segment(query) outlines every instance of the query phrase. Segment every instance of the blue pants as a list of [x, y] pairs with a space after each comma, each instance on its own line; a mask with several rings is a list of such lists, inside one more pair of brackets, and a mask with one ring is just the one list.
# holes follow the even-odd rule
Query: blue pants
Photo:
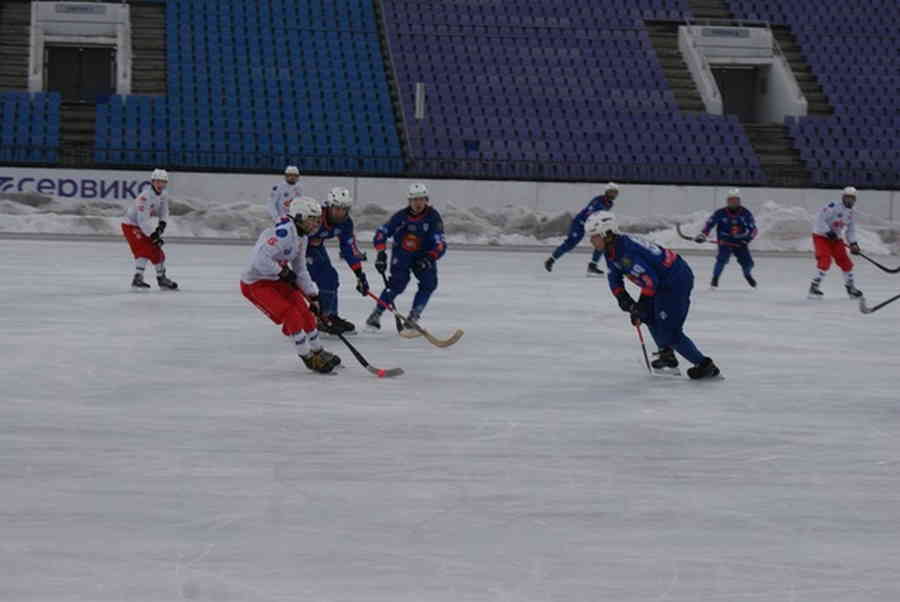
[[412, 266], [413, 262], [422, 254], [410, 254], [395, 247], [392, 251], [390, 274], [387, 285], [379, 298], [388, 305], [394, 304], [394, 299], [404, 291], [409, 282], [411, 273], [418, 279], [418, 288], [413, 300], [412, 311], [419, 315], [423, 313], [432, 293], [436, 290], [438, 283], [438, 275], [436, 262], [430, 269], [423, 271], [415, 270]]
[[643, 316], [653, 338], [659, 348], [671, 347], [691, 363], [698, 364], [703, 360], [704, 356], [689, 337], [682, 331], [690, 308], [690, 297], [693, 286], [693, 274], [688, 264], [680, 257], [672, 268], [667, 283], [658, 289], [654, 300], [652, 316]]
[[730, 260], [733, 253], [743, 270], [745, 277], [750, 275], [754, 264], [753, 260], [748, 247], [744, 245], [733, 247], [720, 244], [713, 272], [713, 278], [718, 280], [726, 265]]
[[[575, 248], [581, 241], [585, 235], [584, 226], [584, 222], [576, 219], [572, 223], [566, 239], [556, 248], [552, 254], [554, 259], [558, 259], [563, 255]], [[599, 262], [603, 255], [602, 251], [594, 249], [591, 262], [595, 263]]]
[[325, 316], [337, 315], [338, 307], [338, 295], [339, 279], [338, 274], [331, 262], [326, 248], [323, 244], [315, 246], [308, 246], [306, 260], [308, 269], [312, 278], [316, 283], [319, 289], [319, 299], [322, 312]]

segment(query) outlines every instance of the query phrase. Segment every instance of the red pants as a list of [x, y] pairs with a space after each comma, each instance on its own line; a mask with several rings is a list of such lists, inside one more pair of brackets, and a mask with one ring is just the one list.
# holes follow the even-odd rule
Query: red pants
[[162, 248], [152, 243], [150, 239], [139, 227], [123, 223], [122, 228], [123, 233], [127, 241], [135, 258], [145, 258], [155, 265], [165, 261], [165, 255]]
[[263, 280], [250, 284], [241, 281], [241, 293], [276, 324], [282, 325], [282, 331], [286, 336], [291, 336], [301, 331], [310, 332], [316, 329], [316, 318], [309, 309], [306, 299], [302, 292], [284, 282], [278, 281]]
[[822, 271], [827, 271], [831, 266], [832, 258], [844, 272], [850, 272], [853, 268], [854, 264], [848, 255], [846, 246], [841, 239], [832, 240], [817, 234], [813, 234], [813, 240], [818, 269]]

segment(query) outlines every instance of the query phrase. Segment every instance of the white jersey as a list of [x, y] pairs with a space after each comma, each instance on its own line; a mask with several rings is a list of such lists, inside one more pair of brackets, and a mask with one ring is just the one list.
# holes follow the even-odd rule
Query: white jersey
[[292, 185], [285, 181], [275, 186], [273, 186], [267, 208], [273, 220], [277, 222], [283, 217], [288, 215], [290, 201], [296, 197], [302, 196], [302, 185], [298, 182]]
[[149, 185], [137, 197], [133, 206], [129, 208], [124, 217], [123, 223], [139, 227], [148, 236], [155, 230], [150, 226], [151, 218], [155, 217], [162, 221], [167, 221], [169, 213], [169, 198], [166, 190], [159, 194]]
[[261, 233], [254, 248], [250, 266], [242, 273], [241, 280], [249, 285], [262, 280], [277, 281], [283, 265], [289, 265], [297, 275], [296, 285], [308, 296], [318, 295], [318, 288], [308, 272], [306, 261], [306, 253], [308, 240], [307, 236], [299, 234], [293, 220], [286, 218]]
[[834, 201], [821, 208], [817, 215], [814, 228], [814, 233], [825, 237], [829, 231], [833, 231], [840, 237], [846, 232], [846, 238], [848, 243], [856, 243], [857, 239], [855, 231], [854, 212], [839, 201]]

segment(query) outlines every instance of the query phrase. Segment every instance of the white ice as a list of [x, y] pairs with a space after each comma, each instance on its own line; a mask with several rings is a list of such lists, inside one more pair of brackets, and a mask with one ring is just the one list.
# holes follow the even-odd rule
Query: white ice
[[[809, 257], [758, 257], [759, 291], [748, 290], [732, 263], [716, 293], [706, 290], [712, 258], [689, 255], [698, 283], [686, 332], [721, 366], [727, 380], [703, 383], [646, 376], [635, 334], [609, 295], [605, 281], [584, 278], [586, 254], [567, 255], [550, 275], [542, 270], [543, 253], [451, 251], [441, 263], [441, 284], [423, 320], [439, 336], [461, 326], [467, 335], [446, 351], [387, 333], [357, 336], [352, 341], [379, 367], [403, 366], [404, 377], [381, 381], [361, 369], [336, 339], [327, 342], [347, 366], [335, 377], [316, 376], [301, 368], [280, 331], [241, 297], [236, 284], [249, 250], [238, 246], [168, 245], [170, 274], [184, 289], [176, 293], [130, 293], [131, 262], [125, 243], [47, 241], [0, 241], [0, 600], [23, 601], [541, 601], [895, 601], [900, 598], [900, 361], [897, 354], [900, 303], [865, 317], [844, 295], [839, 274], [829, 273], [822, 303], [804, 299], [813, 266]], [[896, 293], [900, 280], [860, 263], [857, 282], [873, 303]], [[371, 307], [349, 287], [350, 272], [343, 266], [342, 314], [360, 324]], [[399, 303], [408, 309], [411, 291]]]

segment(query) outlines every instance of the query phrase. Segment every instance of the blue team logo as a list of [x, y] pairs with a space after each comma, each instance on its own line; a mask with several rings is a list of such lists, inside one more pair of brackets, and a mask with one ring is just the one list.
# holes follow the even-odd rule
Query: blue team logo
[[288, 235], [288, 231], [284, 228], [280, 228], [275, 231], [276, 235], [280, 238], [284, 238]]

